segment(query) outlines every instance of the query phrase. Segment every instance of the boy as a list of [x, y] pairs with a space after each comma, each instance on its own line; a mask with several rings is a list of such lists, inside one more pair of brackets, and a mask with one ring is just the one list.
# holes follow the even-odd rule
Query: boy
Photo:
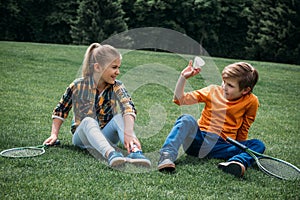
[[182, 143], [185, 152], [189, 155], [201, 158], [211, 158], [226, 159], [229, 161], [220, 163], [218, 167], [224, 171], [238, 177], [242, 177], [246, 168], [250, 166], [255, 161], [251, 156], [233, 145], [226, 142], [226, 137], [230, 137], [240, 142], [250, 148], [262, 154], [265, 149], [265, 145], [257, 139], [247, 140], [249, 128], [255, 119], [259, 104], [258, 99], [252, 92], [253, 89], [258, 80], [258, 73], [256, 69], [249, 64], [244, 62], [234, 63], [225, 67], [222, 73], [222, 86], [212, 85], [192, 92], [184, 93], [185, 83], [187, 79], [200, 73], [201, 68], [192, 68], [192, 61], [190, 61], [188, 66], [182, 71], [177, 83], [174, 96], [174, 102], [179, 105], [190, 105], [202, 102], [205, 103], [200, 119], [196, 121], [191, 115], [183, 115], [178, 118], [174, 126], [168, 136], [160, 151], [160, 159], [158, 163], [158, 170], [172, 172], [176, 169], [174, 162], [178, 155], [178, 149]]

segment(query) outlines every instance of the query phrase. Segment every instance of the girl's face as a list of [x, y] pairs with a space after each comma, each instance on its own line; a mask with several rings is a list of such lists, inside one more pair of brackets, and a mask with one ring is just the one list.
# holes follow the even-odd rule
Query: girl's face
[[101, 76], [100, 81], [109, 84], [114, 84], [117, 77], [120, 73], [121, 60], [122, 59], [118, 58], [112, 62], [112, 63], [103, 69]]
[[248, 89], [244, 89], [240, 90], [238, 81], [236, 79], [232, 78], [225, 78], [227, 79], [223, 79], [222, 86], [223, 90], [223, 94], [226, 99], [230, 101], [236, 100], [238, 99], [249, 92], [249, 90]]

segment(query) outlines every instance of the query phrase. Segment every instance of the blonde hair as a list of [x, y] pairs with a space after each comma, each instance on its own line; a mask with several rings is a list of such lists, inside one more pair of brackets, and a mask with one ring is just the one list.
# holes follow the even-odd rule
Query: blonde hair
[[253, 66], [248, 63], [244, 62], [236, 62], [238, 63], [229, 64], [231, 65], [226, 66], [222, 72], [222, 77], [223, 79], [230, 78], [236, 78], [238, 81], [240, 90], [250, 87], [252, 93], [253, 89], [257, 82], [259, 77], [258, 72]]
[[102, 45], [98, 43], [92, 43], [88, 48], [86, 51], [83, 62], [82, 71], [82, 76], [85, 77], [90, 76], [93, 74], [94, 70], [93, 64], [98, 63], [101, 67], [105, 68], [106, 67], [111, 63], [118, 58], [122, 59], [121, 58], [121, 54], [120, 54], [117, 49], [110, 45]]

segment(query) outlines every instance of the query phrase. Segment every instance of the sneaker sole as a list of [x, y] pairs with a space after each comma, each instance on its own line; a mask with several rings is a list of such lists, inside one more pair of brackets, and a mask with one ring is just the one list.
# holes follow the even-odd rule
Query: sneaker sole
[[110, 167], [119, 167], [124, 165], [126, 161], [126, 159], [124, 158], [114, 158], [110, 163]]
[[158, 170], [161, 172], [170, 172], [170, 173], [175, 171], [175, 164], [166, 164], [158, 166]]
[[243, 175], [243, 171], [241, 167], [242, 166], [238, 166], [240, 165], [233, 163], [228, 164], [227, 166], [223, 165], [218, 165], [218, 168], [222, 170], [223, 172], [233, 175], [237, 177], [242, 177]]
[[126, 158], [126, 162], [139, 166], [149, 167], [151, 166], [151, 162], [149, 160], [143, 159], [138, 159]]

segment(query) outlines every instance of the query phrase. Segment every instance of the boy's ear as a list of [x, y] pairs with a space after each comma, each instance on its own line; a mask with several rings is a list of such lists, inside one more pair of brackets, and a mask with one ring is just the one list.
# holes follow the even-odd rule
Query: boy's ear
[[249, 87], [247, 87], [247, 89], [246, 87], [242, 93], [244, 95], [245, 95], [251, 92], [251, 88]]

